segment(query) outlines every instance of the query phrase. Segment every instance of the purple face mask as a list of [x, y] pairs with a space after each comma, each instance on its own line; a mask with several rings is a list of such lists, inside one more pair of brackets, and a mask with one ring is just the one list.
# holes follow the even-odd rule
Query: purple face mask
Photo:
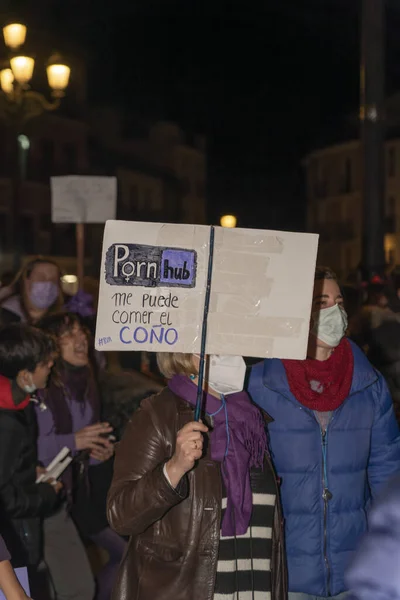
[[52, 306], [57, 299], [59, 294], [59, 288], [56, 283], [50, 281], [48, 282], [38, 281], [40, 282], [32, 282], [30, 291], [29, 296], [30, 301], [36, 308], [41, 309], [47, 309]]

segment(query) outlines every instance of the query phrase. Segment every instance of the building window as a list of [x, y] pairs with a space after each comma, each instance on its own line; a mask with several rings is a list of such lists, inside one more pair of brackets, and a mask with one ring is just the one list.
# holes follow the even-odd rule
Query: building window
[[131, 185], [129, 193], [129, 209], [132, 211], [136, 211], [138, 208], [139, 201], [138, 203], [139, 197], [138, 189], [137, 185]]
[[385, 258], [387, 265], [394, 265], [396, 260], [396, 238], [394, 234], [385, 234], [384, 240]]
[[8, 245], [9, 221], [9, 217], [7, 213], [0, 213], [0, 251], [4, 252], [7, 249]]
[[68, 174], [75, 174], [77, 169], [77, 156], [76, 145], [73, 143], [68, 143], [63, 146], [64, 166]]
[[54, 154], [55, 156], [54, 148], [54, 144], [53, 140], [44, 139], [41, 144], [42, 156], [42, 162], [44, 171], [46, 175], [52, 175], [54, 168]]
[[51, 231], [52, 225], [51, 216], [48, 214], [42, 214], [40, 217], [40, 230], [41, 232], [45, 232], [47, 233]]
[[35, 241], [34, 220], [33, 216], [22, 216], [20, 219], [20, 232], [22, 244], [23, 252], [26, 254], [34, 254], [35, 250]]
[[345, 250], [345, 268], [347, 271], [347, 272], [351, 271], [353, 267], [352, 254], [352, 248], [348, 246], [347, 246]]
[[394, 177], [396, 173], [396, 150], [394, 147], [390, 147], [392, 148], [389, 148], [388, 157], [388, 176], [390, 177]]
[[154, 210], [153, 194], [153, 190], [148, 188], [144, 190], [144, 199], [145, 207], [146, 211], [150, 211]]
[[196, 184], [196, 196], [199, 198], [203, 198], [205, 195], [205, 186], [203, 181], [197, 181]]
[[345, 193], [350, 193], [353, 191], [352, 174], [352, 165], [351, 161], [348, 157], [345, 162], [345, 174], [344, 189]]

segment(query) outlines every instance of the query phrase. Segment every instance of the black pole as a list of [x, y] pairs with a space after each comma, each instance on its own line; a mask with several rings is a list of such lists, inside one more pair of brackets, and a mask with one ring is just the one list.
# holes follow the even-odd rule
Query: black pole
[[21, 160], [19, 142], [18, 138], [19, 132], [18, 127], [14, 125], [12, 129], [13, 145], [14, 145], [13, 162], [12, 193], [12, 197], [13, 205], [12, 209], [13, 219], [13, 269], [16, 274], [21, 266], [21, 260], [23, 252], [22, 235], [20, 220], [21, 211], [20, 210], [20, 196], [22, 176], [21, 169]]
[[384, 143], [385, 63], [384, 57], [385, 35], [385, 0], [362, 0], [362, 33], [360, 83], [360, 107], [363, 189], [363, 227], [362, 264], [364, 275], [369, 279], [375, 275], [383, 275], [385, 268], [384, 237], [384, 211], [385, 177]]

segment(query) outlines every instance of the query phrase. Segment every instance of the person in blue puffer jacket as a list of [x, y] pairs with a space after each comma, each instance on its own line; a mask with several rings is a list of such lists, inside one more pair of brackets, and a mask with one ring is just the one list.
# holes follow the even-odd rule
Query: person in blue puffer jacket
[[313, 296], [313, 305], [307, 357], [304, 361], [268, 359], [252, 367], [249, 382], [251, 398], [275, 420], [268, 427], [271, 456], [281, 483], [281, 494], [285, 521], [286, 545], [289, 575], [289, 600], [307, 600], [330, 597], [339, 598], [346, 592], [344, 574], [361, 536], [367, 529], [367, 513], [370, 502], [393, 475], [400, 473], [400, 436], [391, 398], [385, 380], [370, 364], [362, 351], [345, 337], [347, 318], [343, 305], [343, 299], [335, 274], [328, 268], [317, 268]]
[[346, 583], [351, 591], [346, 600], [400, 600], [400, 572], [399, 565], [400, 543], [400, 477], [395, 477], [390, 483], [374, 506], [369, 516], [369, 531], [362, 539], [346, 575]]

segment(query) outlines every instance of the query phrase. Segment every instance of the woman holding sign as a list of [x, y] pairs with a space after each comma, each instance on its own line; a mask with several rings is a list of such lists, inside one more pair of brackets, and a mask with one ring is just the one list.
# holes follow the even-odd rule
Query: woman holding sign
[[123, 559], [114, 595], [115, 600], [222, 600], [227, 599], [250, 600], [270, 597], [274, 600], [286, 600], [286, 574], [278, 487], [268, 454], [264, 418], [242, 390], [246, 368], [242, 357], [210, 356], [208, 362], [204, 398], [205, 422], [193, 422], [197, 393], [198, 357], [190, 354], [167, 353], [158, 355], [159, 368], [168, 380], [168, 385], [160, 394], [146, 399], [134, 415], [116, 452], [113, 481], [108, 498], [108, 514], [110, 523], [117, 532], [131, 538], [128, 551]]

